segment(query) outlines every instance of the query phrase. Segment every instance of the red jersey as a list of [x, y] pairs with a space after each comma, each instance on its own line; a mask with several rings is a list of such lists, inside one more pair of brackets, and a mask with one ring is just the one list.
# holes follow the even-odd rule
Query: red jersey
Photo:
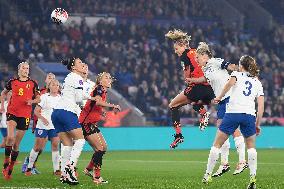
[[[95, 123], [101, 120], [102, 112], [102, 108], [101, 106], [97, 106], [95, 101], [91, 100], [88, 100], [86, 104], [82, 110], [79, 118], [79, 122], [82, 124], [83, 123], [87, 124], [88, 123]], [[99, 85], [92, 91], [91, 96], [94, 97], [98, 95], [101, 96], [103, 101], [106, 101], [107, 93], [108, 92], [104, 91], [102, 86], [100, 85]]]
[[[196, 50], [194, 49], [186, 49], [181, 56], [181, 63], [183, 68], [184, 74], [184, 79], [187, 78], [197, 78], [205, 76], [201, 68], [196, 61], [195, 57], [196, 55]], [[202, 83], [199, 84], [206, 85], [210, 85], [206, 82]]]
[[33, 80], [29, 78], [25, 81], [20, 81], [19, 78], [16, 78], [14, 79], [9, 80], [5, 87], [7, 90], [12, 91], [12, 95], [7, 108], [7, 113], [9, 113], [18, 117], [31, 118], [32, 109], [32, 105], [28, 105], [26, 101], [34, 99], [38, 94], [39, 96], [39, 89], [37, 83]]

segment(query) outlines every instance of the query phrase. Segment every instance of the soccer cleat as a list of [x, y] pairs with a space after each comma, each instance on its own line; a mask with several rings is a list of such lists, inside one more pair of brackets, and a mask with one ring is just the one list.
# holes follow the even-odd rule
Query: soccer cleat
[[178, 134], [172, 135], [174, 136], [174, 140], [171, 144], [170, 147], [171, 148], [175, 149], [178, 145], [180, 143], [184, 142], [184, 138], [182, 134], [180, 133]]
[[218, 169], [212, 176], [213, 177], [219, 177], [223, 175], [225, 173], [229, 171], [230, 171], [230, 167], [229, 164], [225, 164], [227, 165], [220, 165]]
[[73, 166], [71, 165], [66, 165], [65, 167], [65, 171], [67, 175], [67, 179], [71, 182], [73, 183], [77, 183], [78, 185], [78, 179], [77, 179], [75, 171]]
[[53, 172], [53, 175], [60, 176], [61, 176], [61, 171], [59, 170], [55, 170], [57, 171]]
[[248, 163], [246, 162], [241, 162], [243, 163], [238, 163], [236, 169], [233, 174], [234, 175], [240, 174], [241, 173], [246, 169], [248, 168]]
[[24, 162], [22, 166], [22, 173], [25, 173], [26, 170], [29, 162], [29, 157], [25, 157]]
[[67, 175], [65, 176], [61, 175], [60, 180], [61, 183], [63, 184], [67, 183], [65, 184], [74, 185], [76, 185], [80, 183], [78, 181], [74, 181]]
[[247, 187], [247, 189], [256, 189], [256, 176], [251, 176], [250, 178], [250, 182]]
[[106, 184], [109, 182], [105, 180], [101, 177], [98, 178], [93, 178], [93, 182], [97, 184]]
[[4, 175], [4, 179], [7, 180], [11, 180], [12, 179], [12, 175], [13, 167], [8, 166], [4, 172], [3, 175]]
[[27, 168], [27, 170], [25, 172], [25, 176], [32, 176], [32, 169], [31, 168]]
[[213, 181], [212, 180], [211, 174], [207, 173], [205, 173], [203, 178], [202, 181], [203, 183], [207, 184]]
[[35, 168], [37, 167], [33, 167], [31, 171], [33, 175], [40, 174], [42, 173]]
[[204, 131], [206, 128], [208, 124], [210, 116], [210, 114], [211, 113], [207, 112], [203, 114], [200, 120], [200, 123], [199, 127], [201, 131]]
[[83, 172], [85, 175], [93, 178], [93, 171], [92, 170], [88, 170], [86, 167], [83, 171]]

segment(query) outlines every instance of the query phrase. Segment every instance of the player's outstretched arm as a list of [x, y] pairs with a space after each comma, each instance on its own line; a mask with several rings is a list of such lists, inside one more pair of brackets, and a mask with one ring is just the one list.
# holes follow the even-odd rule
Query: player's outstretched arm
[[256, 127], [257, 133], [255, 134], [259, 135], [260, 133], [260, 128], [261, 120], [263, 116], [264, 110], [264, 96], [260, 96], [257, 98], [258, 108], [256, 120]]
[[38, 118], [39, 119], [46, 125], [49, 125], [49, 123], [47, 119], [41, 115], [41, 110], [42, 110], [41, 106], [37, 105], [35, 108], [34, 113]]
[[185, 82], [189, 84], [196, 83], [203, 83], [207, 81], [205, 77], [203, 76], [204, 77], [194, 78], [185, 78]]
[[116, 109], [120, 111], [121, 109], [119, 105], [109, 104], [111, 103], [105, 102], [103, 101], [101, 96], [98, 95], [94, 97], [91, 97], [91, 100], [96, 101], [96, 105], [99, 106], [112, 108]]

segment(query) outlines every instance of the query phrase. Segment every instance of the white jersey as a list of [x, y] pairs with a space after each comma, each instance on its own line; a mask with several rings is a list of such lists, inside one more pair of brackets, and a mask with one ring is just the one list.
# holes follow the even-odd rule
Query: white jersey
[[44, 125], [41, 119], [38, 119], [38, 121], [36, 127], [36, 128], [40, 129], [51, 130], [49, 129], [54, 129], [54, 126], [51, 119], [51, 115], [53, 111], [53, 110], [57, 105], [60, 99], [61, 98], [59, 94], [56, 96], [52, 96], [48, 93], [46, 93], [40, 96], [40, 102], [38, 105], [42, 108], [41, 111], [41, 115], [48, 120], [49, 124], [50, 125]]
[[226, 113], [243, 113], [253, 115], [255, 116], [256, 111], [255, 106], [255, 99], [260, 96], [264, 96], [263, 89], [261, 82], [255, 77], [250, 77], [248, 73], [246, 72], [238, 72], [234, 71], [231, 75], [231, 77], [235, 77], [237, 80], [235, 84], [232, 88], [232, 92], [230, 98], [229, 103], [226, 110]]
[[83, 78], [79, 75], [73, 72], [72, 72], [68, 74], [64, 81], [63, 87], [62, 94], [57, 106], [56, 105], [55, 109], [61, 109], [72, 112], [76, 114], [78, 114], [79, 109], [80, 109], [78, 104], [85, 98], [89, 98], [87, 97], [85, 97], [83, 93]]
[[2, 114], [1, 123], [0, 124], [0, 128], [7, 128], [7, 126], [6, 119], [7, 121], [6, 115], [8, 103], [6, 100], [4, 103], [4, 112]]
[[[226, 69], [229, 63], [220, 58], [213, 58], [209, 59], [206, 65], [202, 67], [202, 69], [204, 73], [204, 75], [208, 82], [211, 86], [213, 90], [216, 97], [220, 95], [225, 85], [228, 81], [230, 77], [229, 73], [228, 72]], [[231, 91], [232, 90], [228, 91], [222, 99], [223, 100], [228, 97], [230, 96]]]
[[[83, 91], [85, 95], [86, 96], [90, 95], [93, 90], [94, 90], [96, 85], [95, 82], [92, 81], [88, 79], [84, 82], [83, 87]], [[83, 100], [82, 105], [83, 103], [83, 106], [86, 104], [87, 100]]]

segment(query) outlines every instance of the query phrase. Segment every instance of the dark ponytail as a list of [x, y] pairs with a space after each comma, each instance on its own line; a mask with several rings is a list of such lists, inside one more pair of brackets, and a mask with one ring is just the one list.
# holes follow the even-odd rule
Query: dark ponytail
[[258, 76], [260, 71], [258, 67], [254, 58], [248, 55], [245, 55], [241, 57], [239, 62], [242, 66], [251, 76], [256, 77]]
[[76, 64], [75, 63], [76, 58], [74, 57], [71, 58], [62, 60], [61, 63], [66, 66], [68, 70], [72, 71], [72, 67]]

